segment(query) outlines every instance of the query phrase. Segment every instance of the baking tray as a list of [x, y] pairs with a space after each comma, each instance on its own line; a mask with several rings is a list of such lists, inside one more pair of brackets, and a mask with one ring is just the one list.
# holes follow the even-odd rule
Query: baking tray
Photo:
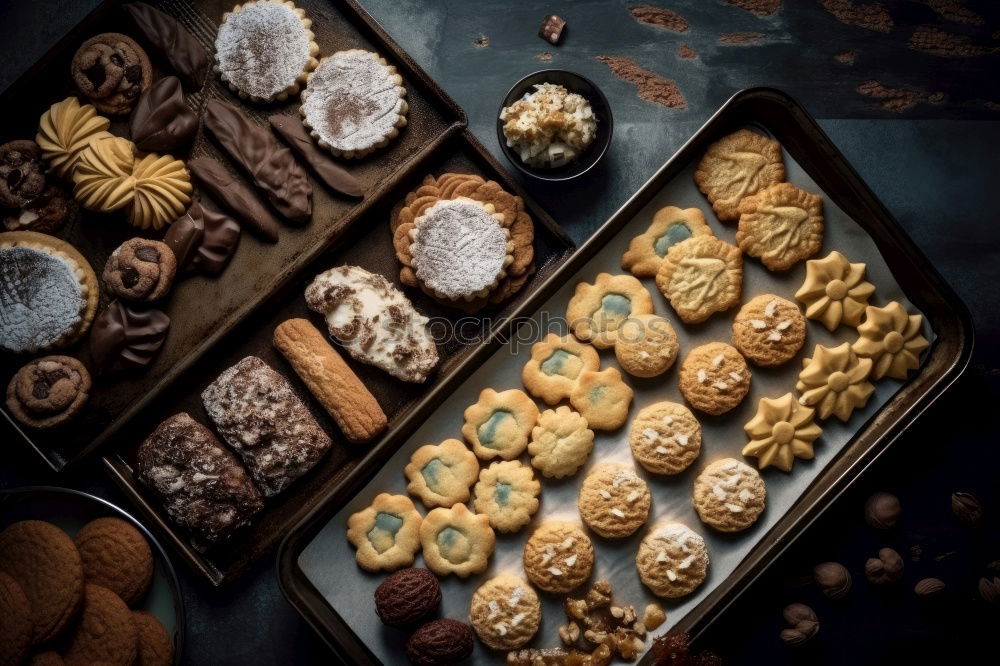
[[[361, 160], [341, 161], [363, 184], [367, 195], [360, 201], [334, 195], [311, 175], [314, 213], [310, 225], [282, 227], [278, 244], [263, 243], [244, 228], [236, 254], [219, 278], [196, 275], [177, 281], [163, 309], [171, 318], [170, 332], [158, 358], [142, 372], [96, 379], [88, 406], [71, 428], [42, 431], [24, 429], [0, 407], [16, 438], [24, 441], [56, 471], [80, 462], [99, 450], [116, 432], [268, 296], [280, 288], [383, 198], [422, 156], [435, 151], [443, 141], [463, 128], [468, 120], [460, 107], [422, 70], [354, 0], [302, 0], [296, 3], [314, 20], [312, 28], [321, 56], [355, 47], [379, 52], [398, 68], [407, 89], [408, 125], [388, 146]], [[140, 39], [118, 2], [104, 2], [0, 97], [6, 117], [1, 141], [35, 137], [39, 117], [53, 103], [74, 92], [68, 69], [73, 54], [82, 41], [99, 32], [118, 31]], [[160, 238], [164, 232], [142, 232], [112, 215], [84, 212], [80, 220], [57, 233], [81, 251], [99, 275], [109, 254], [124, 240], [135, 235]], [[175, 17], [213, 54], [215, 36], [222, 14], [232, 8], [233, 0], [163, 0], [152, 3]], [[265, 126], [268, 114], [298, 115], [298, 96], [284, 104], [245, 105], [212, 73], [203, 89], [187, 98], [196, 110], [212, 97], [231, 101]], [[215, 142], [200, 130], [192, 149], [176, 156], [221, 155]], [[28, 357], [0, 353], [0, 381], [4, 385]], [[87, 335], [63, 353], [85, 358]], [[113, 120], [112, 133], [127, 136], [127, 120]], [[101, 308], [111, 299], [102, 293]]]
[[[660, 194], [669, 183], [701, 156], [709, 142], [742, 126], [756, 125], [780, 140], [788, 155], [842, 213], [857, 222], [871, 240], [908, 301], [925, 315], [934, 340], [919, 369], [907, 382], [887, 388], [883, 408], [864, 412], [850, 425], [860, 428], [835, 452], [807, 485], [784, 513], [779, 514], [767, 530], [753, 533], [754, 544], [725, 578], [691, 608], [679, 609], [683, 604], [665, 604], [672, 629], [698, 634], [899, 435], [907, 425], [945, 390], [966, 368], [972, 347], [972, 326], [966, 309], [801, 106], [779, 90], [754, 88], [740, 92], [727, 102], [587, 243], [523, 305], [518, 317], [532, 315], [542, 303], [577, 280], [573, 276], [612, 241], [621, 244], [617, 234]], [[302, 561], [315, 568], [327, 561], [331, 572], [343, 571], [343, 525], [329, 521], [369, 501], [373, 489], [367, 488], [363, 497], [354, 497], [377, 475], [388, 455], [355, 470], [345, 483], [291, 531], [282, 544], [278, 559], [279, 579], [286, 597], [346, 663], [378, 663], [374, 653], [327, 601], [303, 570]], [[688, 498], [693, 475], [711, 459], [703, 455], [676, 490]], [[467, 386], [454, 397], [471, 405], [478, 387]], [[811, 327], [807, 355], [815, 342], [828, 343], [824, 335], [814, 335]], [[550, 631], [560, 623], [558, 617], [542, 620]], [[500, 337], [487, 342], [493, 352], [501, 347]], [[731, 456], [742, 445], [722, 444]], [[542, 495], [543, 509], [551, 481], [545, 481]], [[356, 593], [358, 587], [344, 578], [343, 584]], [[594, 456], [599, 455], [603, 438], [599, 435]], [[389, 631], [382, 640], [393, 641], [398, 636]], [[314, 543], [319, 544], [307, 559], [304, 554]], [[555, 643], [535, 640], [532, 644], [541, 647]], [[683, 519], [704, 534], [701, 524]], [[756, 409], [747, 399], [741, 409]], [[600, 539], [601, 549], [615, 547]], [[469, 595], [477, 583], [467, 581]], [[621, 601], [631, 603], [637, 600], [625, 595]], [[449, 424], [456, 433], [461, 422]], [[654, 487], [654, 506], [660, 500]], [[441, 407], [451, 414], [451, 404]], [[510, 388], [505, 382], [496, 389]], [[699, 207], [708, 208], [702, 198]]]
[[[235, 579], [252, 561], [270, 551], [304, 515], [338, 488], [357, 466], [370, 466], [369, 460], [405, 440], [435, 404], [433, 396], [461, 381], [480, 364], [484, 350], [478, 343], [504, 324], [536, 286], [556, 270], [573, 252], [573, 243], [547, 214], [526, 197], [525, 204], [535, 223], [535, 274], [520, 292], [498, 309], [489, 309], [472, 316], [440, 305], [416, 289], [400, 287], [420, 312], [439, 324], [461, 325], [461, 333], [438, 345], [440, 366], [423, 385], [403, 382], [344, 355], [347, 362], [375, 396], [389, 419], [389, 427], [380, 439], [370, 444], [349, 445], [329, 415], [315, 402], [271, 341], [275, 326], [291, 317], [306, 317], [325, 332], [323, 318], [307, 309], [302, 292], [315, 275], [336, 265], [353, 264], [382, 275], [400, 286], [389, 221], [391, 209], [428, 174], [451, 172], [477, 173], [500, 183], [507, 191], [524, 196], [522, 191], [472, 135], [463, 130], [450, 136], [431, 153], [424, 154], [398, 183], [328, 250], [315, 258], [218, 344], [215, 350], [166, 390], [131, 422], [120, 430], [103, 461], [110, 475], [187, 563], [216, 585]], [[265, 509], [227, 543], [202, 553], [169, 519], [156, 498], [135, 478], [134, 455], [138, 446], [162, 419], [184, 410], [203, 423], [210, 423], [201, 403], [200, 392], [224, 370], [249, 354], [257, 355], [288, 378], [304, 397], [321, 425], [335, 440], [330, 452], [308, 474], [278, 496], [266, 500]]]

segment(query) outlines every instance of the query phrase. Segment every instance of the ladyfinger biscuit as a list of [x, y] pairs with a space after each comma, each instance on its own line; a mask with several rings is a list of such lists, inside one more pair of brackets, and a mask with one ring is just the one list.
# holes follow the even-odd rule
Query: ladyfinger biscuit
[[353, 443], [361, 443], [369, 440], [386, 427], [388, 419], [374, 397], [319, 331], [307, 319], [288, 319], [275, 329], [273, 343], [287, 360], [310, 391], [336, 422], [349, 441]]

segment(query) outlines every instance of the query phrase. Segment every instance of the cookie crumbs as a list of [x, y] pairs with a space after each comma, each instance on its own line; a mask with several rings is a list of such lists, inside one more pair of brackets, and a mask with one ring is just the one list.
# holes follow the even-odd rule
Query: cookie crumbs
[[485, 48], [489, 46], [490, 42], [490, 38], [485, 35], [481, 35], [473, 41], [475, 46], [479, 48]]
[[685, 44], [680, 44], [677, 49], [676, 53], [678, 58], [688, 60], [697, 59], [698, 55], [689, 45]]
[[852, 0], [820, 0], [823, 8], [843, 23], [874, 31], [886, 33], [890, 32], [894, 24], [891, 15], [882, 5], [877, 3], [865, 4], [857, 4]]
[[618, 56], [599, 55], [597, 59], [607, 65], [614, 75], [638, 87], [638, 97], [642, 100], [662, 105], [668, 108], [683, 110], [687, 110], [687, 102], [683, 95], [674, 82], [639, 66], [629, 58]]
[[687, 20], [680, 15], [673, 11], [668, 9], [655, 7], [650, 5], [630, 6], [629, 11], [635, 20], [642, 23], [659, 27], [679, 33], [687, 31], [690, 26]]
[[973, 11], [961, 5], [955, 0], [922, 0], [925, 4], [944, 19], [953, 22], [962, 24], [979, 26], [985, 24], [985, 18]]
[[909, 48], [940, 57], [973, 57], [997, 52], [996, 47], [986, 47], [975, 44], [966, 36], [946, 31], [933, 26], [924, 25], [917, 28], [911, 36], [908, 43]]
[[766, 17], [774, 14], [781, 9], [782, 4], [782, 0], [726, 0], [727, 4], [734, 6], [749, 12], [759, 17]]
[[944, 98], [944, 93], [940, 92], [929, 94], [921, 91], [901, 88], [891, 88], [875, 80], [868, 80], [858, 86], [857, 91], [866, 96], [881, 100], [880, 106], [885, 110], [900, 113], [911, 109], [921, 102], [940, 103]]
[[754, 32], [737, 32], [722, 35], [718, 38], [717, 42], [722, 45], [750, 45], [762, 41], [765, 37], [764, 33]]
[[834, 59], [839, 63], [847, 65], [854, 65], [856, 57], [856, 52], [852, 50], [846, 50], [835, 54]]
[[535, 58], [539, 60], [544, 62], [548, 62], [553, 60], [553, 55], [550, 51], [545, 51], [535, 55]]

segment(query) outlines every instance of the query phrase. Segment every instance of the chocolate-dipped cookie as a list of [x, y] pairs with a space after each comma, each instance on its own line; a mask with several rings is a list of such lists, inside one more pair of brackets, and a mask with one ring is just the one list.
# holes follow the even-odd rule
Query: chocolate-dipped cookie
[[207, 53], [201, 43], [174, 18], [143, 2], [125, 4], [124, 8], [149, 47], [158, 57], [165, 61], [180, 78], [185, 87], [191, 90], [197, 90], [202, 87], [207, 76], [209, 65]]
[[306, 162], [315, 174], [332, 189], [345, 195], [355, 197], [363, 197], [364, 191], [359, 181], [346, 170], [331, 160], [328, 155], [319, 149], [298, 119], [280, 115], [271, 115], [268, 120], [274, 130], [300, 159]]
[[116, 299], [95, 319], [90, 336], [90, 353], [94, 368], [99, 372], [121, 369], [142, 369], [149, 365], [157, 355], [165, 340], [170, 324], [170, 318], [160, 310], [130, 306]]
[[86, 368], [77, 359], [67, 356], [55, 355], [35, 359], [19, 369], [8, 385], [6, 396], [6, 404], [10, 412], [21, 422], [31, 427], [42, 429], [55, 427], [72, 419], [82, 410], [88, 399], [91, 386], [91, 378]]
[[152, 70], [150, 62], [144, 50], [127, 35], [110, 32], [97, 35], [84, 42], [74, 55], [71, 67], [71, 75], [78, 89], [100, 112], [115, 115], [123, 115], [129, 113], [142, 92], [149, 86], [152, 80]]
[[188, 168], [206, 191], [220, 204], [226, 207], [256, 235], [266, 241], [272, 243], [278, 241], [279, 223], [276, 218], [260, 200], [255, 193], [240, 181], [219, 162], [212, 158], [203, 156], [192, 159], [188, 162]]
[[164, 242], [171, 248], [177, 260], [178, 270], [185, 272], [200, 272], [211, 275], [218, 275], [224, 270], [235, 251], [238, 244], [241, 231], [240, 224], [227, 215], [206, 208], [199, 202], [195, 202], [184, 215], [172, 224], [164, 238]]
[[79, 205], [69, 192], [59, 185], [54, 183], [49, 183], [42, 192], [19, 209], [5, 216], [4, 225], [8, 231], [31, 231], [49, 234], [55, 233], [67, 223], [75, 220], [79, 212]]
[[179, 78], [170, 75], [157, 81], [144, 91], [137, 102], [130, 124], [131, 137], [136, 146], [145, 151], [161, 153], [169, 153], [190, 144], [193, 140], [198, 128], [198, 115], [186, 105]]
[[171, 248], [163, 242], [141, 238], [133, 238], [126, 241], [113, 251], [106, 264], [102, 275], [105, 286], [110, 294], [129, 301], [154, 301], [163, 298], [170, 290], [177, 267], [177, 262]]
[[11, 208], [20, 208], [42, 193], [46, 185], [45, 170], [40, 147], [32, 140], [16, 140], [0, 145], [0, 207]]

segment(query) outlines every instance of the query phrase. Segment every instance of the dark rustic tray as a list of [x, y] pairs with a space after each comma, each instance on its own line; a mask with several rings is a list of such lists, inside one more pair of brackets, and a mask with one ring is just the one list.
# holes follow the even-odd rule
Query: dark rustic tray
[[357, 467], [371, 468], [373, 459], [405, 440], [435, 403], [434, 396], [463, 381], [484, 357], [480, 341], [495, 334], [531, 293], [536, 285], [555, 272], [574, 247], [546, 213], [526, 199], [528, 210], [535, 221], [535, 275], [524, 288], [499, 310], [488, 310], [473, 316], [442, 306], [414, 288], [401, 287], [421, 313], [435, 320], [461, 324], [461, 333], [438, 345], [441, 365], [425, 384], [404, 383], [373, 367], [345, 359], [377, 399], [390, 420], [388, 430], [376, 443], [365, 445], [348, 445], [333, 420], [313, 401], [306, 399], [318, 421], [335, 441], [330, 453], [310, 472], [283, 493], [271, 499], [249, 527], [238, 532], [230, 542], [203, 553], [169, 520], [155, 496], [136, 480], [133, 462], [137, 446], [163, 418], [184, 410], [203, 423], [209, 423], [200, 399], [201, 390], [225, 369], [251, 353], [258, 356], [291, 380], [302, 395], [309, 393], [271, 342], [274, 327], [291, 317], [306, 317], [325, 332], [323, 318], [307, 309], [303, 296], [304, 289], [316, 274], [335, 266], [351, 264], [385, 276], [399, 286], [398, 270], [389, 223], [391, 209], [427, 175], [448, 172], [477, 173], [502, 184], [509, 192], [523, 193], [472, 135], [464, 131], [452, 135], [431, 152], [422, 154], [414, 166], [365, 213], [362, 223], [353, 226], [327, 251], [320, 254], [268, 298], [264, 304], [220, 341], [213, 351], [120, 430], [103, 462], [110, 474], [185, 561], [217, 585], [236, 577], [247, 565], [273, 548], [294, 524], [332, 492], [336, 492]]
[[[703, 153], [708, 143], [748, 123], [765, 127], [806, 171], [824, 193], [869, 233], [909, 300], [924, 314], [936, 337], [919, 371], [864, 425], [775, 526], [761, 538], [737, 569], [672, 629], [697, 634], [704, 630], [846, 487], [894, 441], [896, 437], [960, 375], [969, 361], [974, 337], [969, 312], [804, 109], [784, 93], [769, 88], [752, 88], [736, 94], [619, 210], [518, 309], [517, 315], [530, 315], [617, 234], [677, 174]], [[378, 663], [375, 657], [355, 633], [322, 597], [297, 564], [300, 555], [320, 530], [370, 480], [406, 437], [401, 435], [396, 439], [385, 442], [347, 475], [333, 492], [297, 524], [282, 542], [278, 558], [279, 578], [284, 594], [345, 663]], [[427, 396], [415, 411], [422, 415], [434, 409], [449, 389], [444, 386]], [[502, 345], [501, 336], [490, 339], [477, 353], [484, 358]], [[649, 654], [642, 663], [653, 662]]]
[[[360, 48], [379, 52], [398, 68], [407, 89], [408, 124], [387, 147], [361, 160], [343, 161], [366, 189], [363, 201], [338, 197], [313, 178], [314, 213], [310, 225], [282, 227], [278, 244], [263, 243], [245, 229], [231, 263], [218, 279], [199, 276], [178, 280], [164, 308], [171, 319], [171, 329], [159, 357], [143, 372], [96, 379], [87, 408], [71, 428], [48, 431], [25, 430], [2, 408], [3, 415], [18, 439], [25, 441], [55, 470], [77, 463], [96, 451], [123, 426], [236, 325], [374, 207], [424, 157], [432, 153], [466, 124], [465, 114], [354, 0], [301, 0], [296, 3], [311, 17], [321, 57], [338, 50]], [[0, 142], [21, 138], [34, 138], [40, 116], [53, 103], [73, 93], [69, 62], [80, 43], [99, 32], [118, 31], [140, 39], [118, 2], [104, 2], [0, 97], [5, 123]], [[141, 232], [111, 214], [84, 213], [79, 221], [56, 234], [80, 250], [99, 275], [109, 254], [125, 239], [137, 235], [160, 238], [164, 232]], [[220, 16], [233, 6], [233, 0], [164, 0], [152, 3], [178, 18], [212, 53]], [[189, 104], [199, 109], [207, 99], [220, 98], [234, 103], [264, 124], [271, 113], [298, 115], [298, 98], [277, 105], [245, 105], [212, 73], [202, 91], [189, 96]], [[28, 357], [0, 353], [0, 382], [4, 386]], [[201, 132], [191, 150], [176, 157], [220, 154], [215, 142]], [[63, 353], [86, 358], [86, 337]], [[111, 131], [127, 137], [127, 119], [113, 121]], [[102, 294], [101, 308], [110, 300]]]

